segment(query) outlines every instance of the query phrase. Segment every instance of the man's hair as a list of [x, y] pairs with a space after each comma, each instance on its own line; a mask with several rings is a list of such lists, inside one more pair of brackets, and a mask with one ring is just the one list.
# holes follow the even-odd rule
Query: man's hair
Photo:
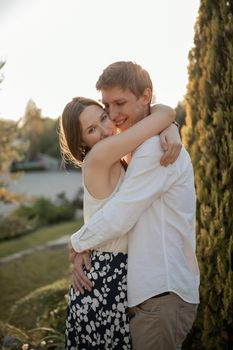
[[120, 61], [109, 65], [108, 67], [104, 69], [98, 80], [96, 84], [96, 89], [99, 91], [103, 89], [117, 86], [124, 90], [128, 89], [138, 98], [141, 96], [146, 88], [150, 88], [153, 93], [153, 85], [150, 77], [148, 72], [139, 65], [134, 62], [128, 61]]

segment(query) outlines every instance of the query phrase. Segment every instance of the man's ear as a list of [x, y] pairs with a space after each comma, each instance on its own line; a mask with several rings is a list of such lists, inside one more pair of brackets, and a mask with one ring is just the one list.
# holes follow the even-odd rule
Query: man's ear
[[146, 106], [147, 105], [151, 103], [152, 96], [152, 92], [150, 88], [146, 88], [143, 93], [143, 102]]

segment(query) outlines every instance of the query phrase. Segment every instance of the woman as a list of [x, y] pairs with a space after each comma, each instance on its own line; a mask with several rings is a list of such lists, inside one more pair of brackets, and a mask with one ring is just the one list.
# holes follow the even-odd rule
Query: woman
[[[67, 104], [63, 112], [60, 122], [60, 143], [63, 156], [82, 166], [84, 193], [84, 221], [87, 221], [90, 216], [104, 205], [118, 189], [124, 177], [124, 170], [121, 158], [131, 152], [149, 137], [159, 133], [169, 125], [176, 118], [173, 110], [168, 107], [162, 106], [149, 116], [120, 134], [116, 133], [116, 127], [98, 102], [82, 97], [77, 97]], [[93, 250], [91, 256], [92, 269], [87, 274], [88, 278], [92, 281], [94, 286], [92, 291], [85, 290], [84, 294], [76, 292], [72, 286], [70, 290], [68, 312], [66, 326], [66, 349], [130, 349], [129, 323], [127, 313], [126, 283], [127, 263], [127, 235], [125, 235]]]

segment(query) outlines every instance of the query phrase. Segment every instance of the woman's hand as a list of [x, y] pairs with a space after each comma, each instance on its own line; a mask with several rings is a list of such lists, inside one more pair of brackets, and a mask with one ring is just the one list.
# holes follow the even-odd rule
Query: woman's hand
[[72, 267], [72, 275], [71, 277], [72, 285], [76, 291], [78, 291], [83, 294], [84, 292], [84, 288], [90, 291], [91, 291], [92, 285], [91, 281], [88, 279], [84, 271], [83, 270], [84, 266], [88, 271], [92, 268], [89, 257], [90, 253], [91, 252], [87, 251], [81, 253], [77, 253], [73, 248], [70, 240], [69, 239], [68, 244], [69, 260], [70, 260], [73, 266]]
[[69, 238], [68, 245], [68, 249], [69, 259], [72, 264], [73, 264], [75, 258], [77, 254], [77, 253], [73, 248], [71, 242], [71, 241]]
[[77, 253], [75, 258], [73, 264], [71, 282], [72, 280], [72, 285], [76, 291], [79, 291], [82, 295], [84, 292], [84, 288], [88, 290], [89, 291], [91, 291], [92, 287], [92, 283], [88, 278], [83, 270], [84, 266], [87, 270], [90, 270], [92, 266], [91, 265], [89, 257], [89, 253], [85, 252], [81, 253]]
[[160, 134], [160, 142], [161, 146], [165, 153], [164, 154], [161, 158], [159, 163], [163, 166], [167, 166], [175, 162], [179, 155], [182, 147], [182, 143], [178, 127], [173, 123], [170, 126], [162, 132]]

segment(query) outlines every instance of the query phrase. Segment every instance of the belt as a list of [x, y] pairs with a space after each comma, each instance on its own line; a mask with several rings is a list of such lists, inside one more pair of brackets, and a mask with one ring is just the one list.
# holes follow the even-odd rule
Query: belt
[[159, 298], [170, 294], [170, 292], [165, 292], [160, 294], [159, 294], [152, 297], [150, 298]]

